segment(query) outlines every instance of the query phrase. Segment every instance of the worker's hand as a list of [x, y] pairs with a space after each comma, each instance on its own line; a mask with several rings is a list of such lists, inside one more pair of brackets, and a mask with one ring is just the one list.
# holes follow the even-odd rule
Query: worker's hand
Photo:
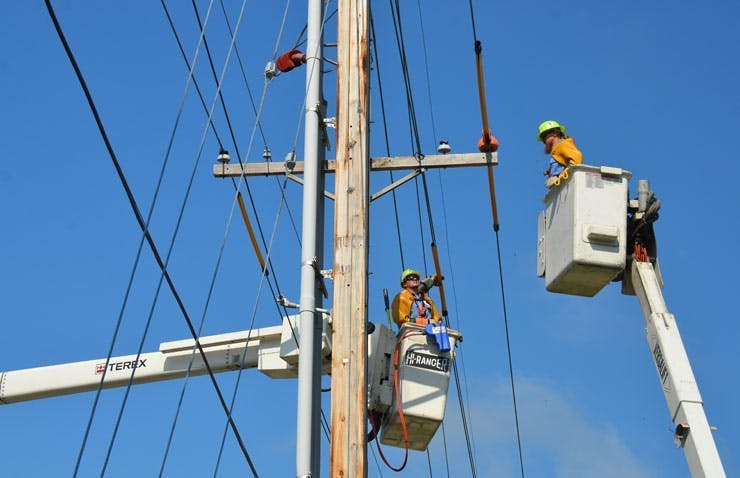
[[444, 276], [442, 275], [435, 274], [430, 277], [432, 278], [434, 286], [439, 286], [442, 282], [444, 280]]

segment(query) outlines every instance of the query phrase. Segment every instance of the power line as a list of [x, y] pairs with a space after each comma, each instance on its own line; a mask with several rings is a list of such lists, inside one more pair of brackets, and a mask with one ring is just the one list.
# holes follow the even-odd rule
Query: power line
[[[45, 0], [47, 10], [54, 24], [57, 33], [83, 90], [107, 150], [121, 182], [140, 228], [144, 234], [157, 263], [185, 319], [189, 329], [197, 344], [210, 377], [224, 409], [226, 411], [225, 401], [211, 369], [184, 305], [164, 264], [154, 241], [150, 234], [131, 189], [116, 156], [84, 78], [58, 21], [52, 6], [49, 0]], [[231, 420], [232, 428], [244, 455], [253, 470], [254, 466], [239, 433], [235, 423]]]
[[[501, 291], [502, 304], [509, 371], [514, 413], [520, 468], [522, 478], [524, 477], [524, 466], [516, 396], [515, 381], [513, 371], [513, 364], [511, 352], [511, 345], [506, 304], [503, 270], [501, 258], [500, 245], [499, 228], [493, 193], [493, 174], [491, 166], [489, 164], [489, 185], [491, 189], [492, 203], [494, 222], [494, 229], [496, 238], [497, 254]], [[481, 44], [477, 37], [473, 4], [473, 0], [468, 0], [471, 20], [472, 32], [476, 54], [478, 72], [479, 90], [481, 97], [481, 106], [484, 125], [484, 135], [487, 131], [487, 121], [483, 96], [481, 79], [482, 73], [480, 60]]]
[[[168, 265], [176, 240], [195, 177], [209, 129], [212, 123], [212, 116], [216, 101], [214, 97], [214, 101], [209, 111], [208, 122], [204, 130], [198, 152], [182, 203], [164, 263], [165, 269]], [[111, 438], [103, 465], [103, 470], [101, 474], [105, 472], [128, 399], [131, 386], [132, 386], [136, 370], [133, 369], [130, 376]], [[139, 345], [136, 357], [137, 359], [141, 355], [158, 300], [164, 276], [160, 274], [160, 277], [155, 294]], [[217, 78], [217, 97], [221, 98], [220, 93], [223, 80], [228, 64], [232, 48], [230, 47], [220, 78]], [[201, 35], [205, 45], [205, 37], [204, 30], [202, 27]], [[211, 7], [213, 2], [209, 3], [208, 15], [210, 15]], [[241, 13], [243, 12], [246, 0], [244, 0]], [[200, 331], [199, 329], [196, 336], [200, 336]], [[239, 23], [242, 18], [240, 13]]]
[[[269, 244], [265, 246], [267, 251], [266, 256], [267, 263], [271, 264], [270, 258], [274, 239], [277, 228], [280, 210], [285, 202], [285, 197], [284, 193], [288, 178], [286, 176], [283, 181], [281, 192], [281, 198], [272, 233]], [[244, 367], [240, 367], [233, 393], [230, 408], [230, 413], [235, 405], [243, 368]], [[214, 472], [214, 477], [218, 470], [224, 447], [227, 429], [225, 427], [220, 446], [216, 466]], [[269, 82], [266, 82], [264, 88], [257, 115], [257, 121], [261, 114], [265, 96]], [[251, 319], [247, 341], [253, 327], [257, 309], [257, 303], [255, 303]], [[293, 146], [292, 151], [295, 150], [297, 139], [302, 123], [302, 115], [299, 115], [299, 119], [297, 127], [296, 136]], [[288, 320], [292, 334], [297, 346], [299, 346], [292, 323]], [[243, 180], [246, 183], [245, 171], [242, 164], [242, 173], [239, 179], [239, 186]], [[326, 418], [322, 409], [321, 412], [322, 425], [327, 428]], [[283, 20], [284, 22], [291, 2], [287, 1]], [[279, 44], [283, 31], [282, 25], [276, 43]], [[246, 356], [247, 348], [245, 343], [245, 348], [242, 357], [242, 365]], [[234, 212], [235, 203], [233, 203], [230, 216], [229, 225]], [[306, 100], [305, 95], [300, 111], [304, 111]], [[326, 12], [320, 28], [323, 30], [326, 20]], [[263, 285], [261, 279], [259, 289]], [[257, 297], [259, 298], [260, 293], [258, 289]], [[254, 127], [252, 133], [252, 139], [254, 136]], [[250, 139], [250, 150], [252, 144]], [[329, 440], [328, 432], [327, 434], [327, 440]], [[229, 227], [227, 224], [227, 234]]]
[[[235, 42], [234, 47], [238, 65], [248, 94], [249, 101], [256, 119], [257, 115], [257, 110], [251, 88], [249, 84], [243, 63], [238, 49]], [[301, 240], [292, 211], [288, 203], [286, 202], [285, 206], [294, 232], [298, 242], [300, 245]], [[219, 0], [229, 35], [233, 38], [233, 33], [226, 9], [223, 0]], [[257, 120], [257, 124], [262, 138], [265, 151], [269, 150], [268, 144], [262, 125], [261, 121]], [[279, 179], [275, 176], [275, 183], [281, 191]]]
[[[406, 58], [399, 1], [395, 0], [395, 10], [392, 2], [391, 7], [395, 34], [401, 62], [407, 101], [407, 105], [412, 136], [412, 140], [416, 146], [416, 154], [421, 169], [421, 162], [424, 156], [421, 150], [421, 145], [411, 86], [410, 75]], [[461, 419], [465, 435], [467, 449], [472, 473], [476, 476], [475, 462], [472, 449], [471, 437], [468, 426], [459, 378], [457, 370], [457, 364], [453, 360], [453, 370], [458, 396], [458, 400], [461, 412]], [[425, 175], [422, 171], [422, 181], [432, 243], [433, 252], [436, 247], [436, 240], [431, 205]], [[421, 222], [421, 214], [419, 202], [418, 179], [417, 181], [417, 204], [419, 211], [419, 217]], [[446, 308], [443, 312], [449, 326], [449, 317]], [[420, 231], [423, 235], [423, 227]]]
[[[370, 10], [370, 23], [376, 70], [380, 100], [386, 152], [387, 157], [391, 157], [389, 142], [389, 138], [387, 124], [384, 98], [381, 78], [379, 58], [377, 47], [377, 38], [375, 32], [372, 10]], [[390, 192], [392, 193], [394, 213], [401, 265], [401, 270], [406, 270], [402, 242], [396, 193], [395, 188]], [[391, 185], [394, 181], [393, 171], [389, 171]]]
[[497, 255], [499, 267], [499, 273], [501, 288], [501, 292], [503, 312], [507, 349], [507, 353], [509, 366], [510, 380], [512, 395], [518, 448], [521, 476], [524, 477], [524, 470], [522, 449], [516, 397], [515, 384], [511, 351], [510, 337], [505, 296], [503, 271], [501, 258], [499, 234], [498, 229], [495, 233], [496, 237]]
[[[105, 367], [97, 388], [90, 415], [87, 422], [80, 450], [75, 464], [75, 476], [78, 471], [95, 414], [107, 372], [107, 365], [109, 364], [122, 322], [124, 312], [127, 306], [134, 279], [141, 256], [146, 235], [142, 235], [129, 278], [122, 303], [106, 357]], [[193, 70], [185, 57], [189, 70], [188, 77], [176, 117], [172, 132], [170, 136], [155, 190], [146, 221], [146, 228], [148, 229], [154, 209], [156, 205], [163, 178], [172, 148], [175, 136], [183, 110], [191, 79], [197, 87], [194, 81]], [[195, 60], [200, 49], [196, 48]]]

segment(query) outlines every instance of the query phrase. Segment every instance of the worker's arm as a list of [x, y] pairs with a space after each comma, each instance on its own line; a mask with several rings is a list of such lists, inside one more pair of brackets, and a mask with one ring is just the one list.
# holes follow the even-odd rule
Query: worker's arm
[[439, 285], [440, 281], [440, 277], [436, 274], [435, 274], [421, 281], [418, 288], [420, 292], [424, 293], [430, 290], [435, 286]]

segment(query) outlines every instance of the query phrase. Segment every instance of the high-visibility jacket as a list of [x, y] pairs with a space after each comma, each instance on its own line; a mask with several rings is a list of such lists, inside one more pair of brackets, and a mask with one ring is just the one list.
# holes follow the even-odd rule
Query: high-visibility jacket
[[392, 312], [394, 321], [399, 327], [406, 322], [421, 322], [424, 326], [428, 321], [437, 322], [441, 322], [442, 318], [434, 303], [428, 295], [421, 293], [414, 293], [404, 288], [394, 299], [392, 305]]
[[565, 167], [571, 164], [582, 164], [583, 156], [582, 152], [577, 147], [573, 139], [569, 137], [558, 143], [553, 146], [551, 153], [552, 158], [560, 164]]

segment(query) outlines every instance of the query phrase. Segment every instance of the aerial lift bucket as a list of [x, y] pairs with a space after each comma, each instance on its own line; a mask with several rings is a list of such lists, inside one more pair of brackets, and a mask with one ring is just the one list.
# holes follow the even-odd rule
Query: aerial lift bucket
[[545, 278], [546, 289], [551, 292], [592, 297], [624, 270], [626, 261], [628, 186], [631, 173], [619, 168], [601, 166], [573, 165], [566, 169], [567, 173], [559, 183], [551, 188], [544, 198], [545, 210], [541, 212], [538, 222], [538, 254], [537, 275]]
[[423, 326], [409, 323], [402, 326], [398, 335], [400, 339], [396, 346], [394, 353], [398, 353], [398, 370], [394, 371], [394, 366], [391, 362], [391, 373], [398, 373], [398, 394], [394, 391], [391, 405], [384, 415], [381, 430], [381, 443], [392, 446], [405, 447], [404, 435], [397, 396], [400, 396], [400, 409], [405, 419], [409, 449], [423, 451], [427, 448], [444, 417], [451, 368], [456, 343], [461, 339], [461, 333], [448, 329], [449, 351], [442, 351], [439, 343], [434, 334], [429, 334]]

